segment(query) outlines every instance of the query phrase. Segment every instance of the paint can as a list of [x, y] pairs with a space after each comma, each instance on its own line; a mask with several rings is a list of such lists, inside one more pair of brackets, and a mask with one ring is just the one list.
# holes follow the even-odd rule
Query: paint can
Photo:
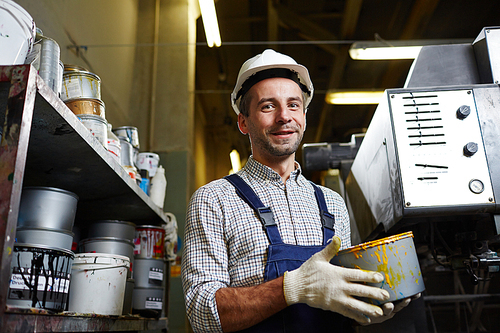
[[98, 99], [88, 98], [80, 98], [78, 99], [74, 99], [63, 101], [66, 105], [74, 114], [78, 116], [84, 114], [99, 116], [105, 119], [105, 106], [104, 102]]
[[86, 68], [78, 65], [72, 64], [65, 64], [64, 67], [63, 73], [76, 72], [88, 72], [90, 71]]
[[86, 71], [65, 71], [63, 75], [61, 98], [64, 101], [73, 99], [84, 98], [101, 99], [101, 79], [96, 74]]
[[0, 65], [7, 65], [24, 64], [27, 56], [30, 52], [34, 43], [36, 32], [36, 27], [35, 22], [27, 11], [15, 2], [10, 0], [0, 1], [0, 51]]
[[73, 238], [74, 234], [69, 231], [60, 229], [60, 230], [51, 229], [45, 228], [38, 228], [22, 227], [16, 229], [16, 242], [21, 243], [37, 244], [52, 247], [60, 248], [68, 250], [72, 249]]
[[118, 255], [103, 253], [81, 253], [76, 255], [72, 267], [72, 278], [69, 299], [68, 311], [80, 313], [92, 313], [96, 314], [117, 316], [122, 314], [126, 287], [127, 272], [130, 266], [129, 258]]
[[101, 237], [112, 237], [129, 240], [131, 243], [134, 239], [135, 235], [135, 231], [136, 225], [131, 222], [116, 220], [99, 220], [93, 222], [90, 226], [88, 232], [88, 238]]
[[165, 278], [167, 273], [166, 264], [166, 260], [156, 259], [136, 258], [134, 262], [134, 270], [135, 288], [152, 288], [165, 287]]
[[161, 316], [163, 308], [163, 304], [165, 296], [164, 288], [139, 288], [135, 287], [133, 291], [132, 304], [132, 314], [138, 314], [144, 317], [153, 318], [158, 318]]
[[59, 312], [66, 310], [70, 285], [72, 265], [74, 258], [74, 253], [68, 250], [32, 244], [27, 244], [15, 243], [11, 266], [11, 274], [8, 293], [6, 303], [14, 306], [26, 308], [39, 308]]
[[50, 88], [59, 96], [61, 91], [62, 83], [61, 71], [60, 54], [60, 48], [57, 42], [50, 38], [45, 36], [41, 36], [40, 62], [38, 74]]
[[376, 284], [367, 284], [382, 288], [388, 291], [390, 295], [389, 299], [383, 302], [370, 299], [365, 301], [378, 305], [387, 302], [393, 302], [405, 298], [413, 296], [425, 290], [424, 283], [419, 264], [413, 240], [413, 232], [404, 233], [360, 244], [340, 251], [331, 261], [331, 263], [337, 265], [349, 268], [354, 268], [371, 271], [377, 271], [383, 274], [386, 278], [383, 282]]
[[50, 187], [25, 187], [22, 191], [17, 226], [22, 227], [47, 228], [57, 230], [63, 230], [71, 232], [73, 227], [77, 207], [78, 197], [76, 194], [62, 189]]
[[107, 149], [107, 123], [106, 119], [96, 115], [86, 114], [80, 114], [76, 117], [78, 117], [85, 127], [87, 127], [95, 138]]
[[113, 131], [118, 137], [122, 136], [128, 138], [129, 141], [133, 147], [134, 148], [140, 149], [138, 130], [137, 127], [131, 126], [122, 126], [120, 127], [114, 128]]
[[142, 152], [144, 153], [139, 153], [137, 159], [137, 165], [138, 169], [143, 170], [147, 170], [149, 173], [149, 177], [152, 178], [156, 173], [156, 171], [158, 167], [160, 158], [158, 154], [150, 152]]
[[135, 258], [148, 258], [159, 259], [163, 260], [165, 256], [164, 240], [165, 236], [165, 231], [162, 227], [147, 225], [136, 226], [136, 229], [134, 243], [134, 254]]

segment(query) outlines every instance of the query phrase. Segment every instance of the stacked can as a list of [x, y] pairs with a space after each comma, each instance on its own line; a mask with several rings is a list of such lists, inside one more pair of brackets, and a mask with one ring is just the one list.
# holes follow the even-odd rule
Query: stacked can
[[134, 274], [135, 284], [133, 292], [132, 307], [132, 313], [151, 318], [157, 318], [165, 314], [166, 290], [166, 281], [168, 277], [168, 263], [165, 259], [165, 229], [161, 227], [148, 225], [141, 225], [136, 227], [134, 243]]
[[61, 98], [68, 107], [82, 122], [90, 131], [95, 138], [107, 149], [107, 135], [108, 131], [107, 122], [105, 116], [105, 105], [101, 98], [101, 79], [95, 74], [90, 72], [85, 68], [75, 65], [64, 65], [64, 70], [62, 80], [62, 85]]
[[127, 221], [111, 220], [99, 220], [92, 223], [88, 228], [87, 238], [80, 240], [78, 251], [80, 253], [103, 253], [124, 256], [130, 259], [130, 266], [127, 272], [127, 276], [122, 314], [131, 314], [132, 291], [135, 282], [133, 272], [135, 268], [134, 255], [134, 250], [135, 224]]
[[40, 308], [60, 312], [67, 310], [72, 265], [75, 255], [71, 250], [73, 238], [72, 230], [75, 218], [78, 198], [76, 194], [62, 189], [49, 187], [27, 187], [22, 190], [13, 256], [11, 264], [11, 275], [6, 303], [10, 305], [25, 308]]
[[137, 158], [140, 148], [138, 131], [137, 127], [131, 126], [120, 126], [122, 127], [113, 128], [112, 131], [119, 139], [121, 147], [121, 163], [122, 167], [126, 170], [132, 179], [136, 180], [138, 185], [140, 185], [142, 178], [137, 168]]

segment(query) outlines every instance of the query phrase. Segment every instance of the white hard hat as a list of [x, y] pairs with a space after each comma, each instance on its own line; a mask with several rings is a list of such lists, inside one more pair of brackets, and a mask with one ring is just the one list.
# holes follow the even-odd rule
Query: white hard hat
[[231, 95], [231, 103], [234, 110], [237, 115], [240, 113], [238, 100], [256, 83], [262, 80], [273, 77], [285, 77], [294, 80], [305, 93], [305, 100], [304, 103], [306, 110], [313, 96], [314, 89], [306, 67], [297, 63], [294, 59], [286, 55], [277, 52], [271, 49], [266, 49], [264, 52], [251, 58], [244, 63], [240, 69], [235, 87]]

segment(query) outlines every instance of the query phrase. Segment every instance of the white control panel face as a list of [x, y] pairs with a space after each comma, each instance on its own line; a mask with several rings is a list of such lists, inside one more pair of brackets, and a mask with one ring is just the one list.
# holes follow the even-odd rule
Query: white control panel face
[[455, 90], [451, 91], [415, 92], [389, 94], [390, 107], [392, 115], [401, 174], [405, 207], [417, 207], [455, 205], [494, 204], [494, 198], [474, 99], [472, 90]]

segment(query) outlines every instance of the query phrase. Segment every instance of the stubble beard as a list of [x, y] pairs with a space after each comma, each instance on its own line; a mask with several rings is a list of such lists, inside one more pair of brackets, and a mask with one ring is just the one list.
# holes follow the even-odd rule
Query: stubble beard
[[272, 142], [269, 138], [274, 130], [267, 131], [265, 136], [261, 135], [254, 136], [253, 145], [257, 146], [260, 151], [265, 151], [271, 156], [278, 157], [289, 156], [295, 153], [300, 145], [303, 137], [303, 132], [297, 131], [295, 132], [297, 135], [295, 142], [292, 142], [293, 138], [281, 140], [281, 142], [277, 144]]

